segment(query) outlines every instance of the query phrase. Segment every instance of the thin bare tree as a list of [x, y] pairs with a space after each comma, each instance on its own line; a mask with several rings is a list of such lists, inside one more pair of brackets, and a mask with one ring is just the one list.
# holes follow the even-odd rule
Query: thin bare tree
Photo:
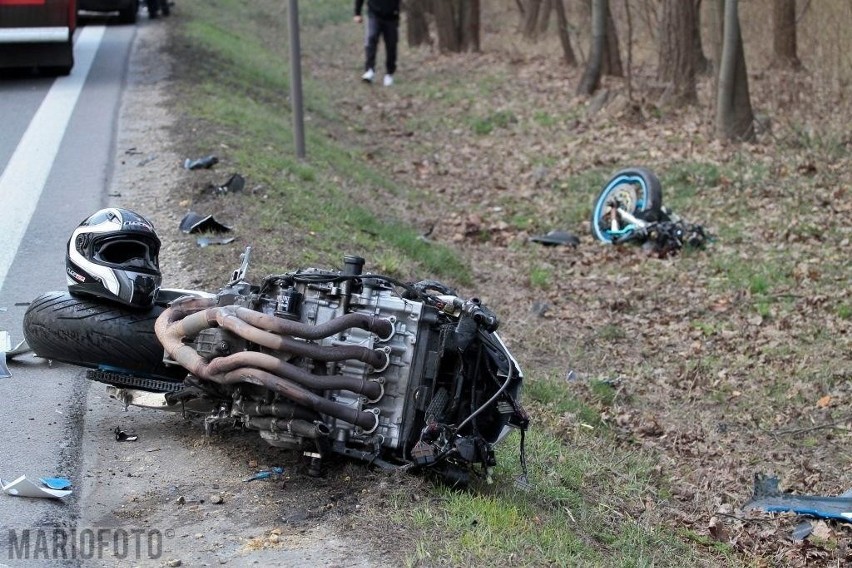
[[599, 87], [603, 68], [607, 26], [608, 0], [592, 0], [591, 7], [592, 33], [590, 53], [584, 72], [577, 89], [577, 95], [590, 95]]
[[559, 37], [563, 52], [563, 57], [568, 65], [573, 66], [577, 66], [577, 60], [571, 44], [569, 32], [569, 25], [566, 14], [563, 0], [554, 0], [554, 5], [557, 17], [558, 31]]
[[748, 79], [738, 13], [738, 0], [725, 0], [723, 45], [719, 69], [716, 114], [716, 137], [722, 140], [751, 142], [755, 140], [754, 117], [749, 96]]
[[603, 66], [602, 70], [603, 74], [618, 77], [623, 77], [624, 73], [620, 53], [620, 49], [619, 40], [614, 18], [611, 11], [610, 1], [607, 1], [605, 6], [606, 20], [605, 45], [603, 59]]

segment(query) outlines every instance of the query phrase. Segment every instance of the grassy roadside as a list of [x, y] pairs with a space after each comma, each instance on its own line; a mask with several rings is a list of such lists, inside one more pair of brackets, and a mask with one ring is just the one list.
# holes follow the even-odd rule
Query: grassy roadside
[[[262, 270], [280, 269], [281, 257], [273, 257], [278, 266], [271, 266], [269, 251], [286, 250], [288, 264], [338, 263], [342, 245], [368, 259], [377, 271], [405, 277], [418, 273], [447, 279], [455, 285], [470, 284], [470, 273], [461, 257], [451, 249], [419, 240], [417, 229], [387, 215], [380, 201], [370, 197], [386, 192], [417, 199], [414, 189], [395, 187], [392, 180], [366, 163], [335, 134], [348, 122], [324, 95], [325, 87], [305, 75], [304, 84], [306, 106], [308, 159], [302, 163], [293, 156], [286, 59], [286, 38], [280, 36], [287, 15], [270, 2], [253, 3], [251, 8], [235, 0], [216, 0], [207, 4], [183, 4], [178, 43], [202, 65], [180, 66], [183, 111], [197, 126], [190, 140], [199, 154], [219, 146], [232, 166], [262, 190], [261, 200], [231, 196], [242, 217], [259, 220], [252, 238]], [[394, 521], [422, 539], [412, 545], [404, 561], [412, 565], [479, 565], [508, 561], [521, 565], [615, 565], [624, 566], [696, 564], [702, 555], [669, 530], [657, 527], [654, 511], [645, 511], [644, 499], [661, 491], [650, 455], [615, 451], [610, 444], [610, 434], [594, 410], [565, 395], [558, 378], [532, 374], [526, 400], [534, 407], [535, 425], [527, 440], [531, 490], [516, 490], [514, 480], [519, 474], [517, 438], [508, 440], [500, 452], [501, 471], [494, 484], [466, 494], [434, 488], [426, 504], [406, 504], [393, 512]], [[350, 16], [331, 1], [302, 3], [303, 34], [310, 34], [312, 27], [338, 23]], [[583, 418], [581, 430], [567, 431], [564, 426], [574, 414]], [[224, 254], [212, 247], [201, 251], [213, 256]], [[488, 127], [487, 120], [474, 124], [473, 129]]]
[[[305, 110], [309, 121], [306, 133], [310, 159], [303, 162], [294, 156], [292, 122], [288, 99], [289, 91], [288, 70], [281, 54], [286, 52], [286, 38], [279, 37], [281, 28], [286, 28], [286, 14], [274, 9], [268, 14], [261, 4], [248, 9], [242, 2], [222, 0], [199, 6], [189, 4], [183, 8], [182, 47], [195, 54], [191, 59], [202, 63], [182, 69], [184, 110], [196, 126], [191, 138], [192, 151], [209, 152], [209, 148], [220, 148], [230, 167], [246, 175], [257, 199], [234, 203], [254, 225], [247, 228], [256, 248], [259, 271], [272, 271], [281, 269], [281, 250], [286, 250], [286, 261], [291, 266], [337, 265], [343, 255], [356, 250], [371, 262], [371, 271], [400, 276], [423, 271], [467, 283], [471, 276], [461, 259], [448, 248], [425, 243], [415, 230], [386, 215], [381, 208], [370, 202], [369, 187], [393, 189], [391, 180], [365, 166], [330, 136], [323, 126], [342, 120], [324, 97], [322, 87], [306, 78], [304, 85]], [[306, 11], [307, 21], [321, 16], [323, 12], [313, 13], [311, 4]], [[221, 251], [210, 250], [212, 257]]]

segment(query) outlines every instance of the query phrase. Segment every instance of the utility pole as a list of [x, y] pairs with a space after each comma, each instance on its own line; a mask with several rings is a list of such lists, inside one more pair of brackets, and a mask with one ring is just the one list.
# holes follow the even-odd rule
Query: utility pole
[[291, 104], [293, 117], [293, 125], [296, 154], [299, 159], [305, 159], [304, 122], [301, 74], [301, 63], [299, 29], [298, 0], [289, 0], [290, 61]]

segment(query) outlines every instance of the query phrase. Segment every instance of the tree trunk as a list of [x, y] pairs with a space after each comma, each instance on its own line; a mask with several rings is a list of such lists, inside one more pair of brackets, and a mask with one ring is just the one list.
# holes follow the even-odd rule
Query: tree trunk
[[553, 10], [553, 5], [555, 0], [543, 0], [540, 10], [539, 17], [538, 28], [537, 32], [539, 37], [545, 34], [549, 26], [550, 17]]
[[718, 80], [718, 74], [721, 60], [724, 29], [725, 0], [711, 0], [711, 14], [712, 18], [711, 25], [711, 32], [713, 52], [712, 54], [714, 69]]
[[630, 5], [629, 0], [624, 0], [624, 4], [627, 28], [627, 50], [626, 81], [628, 101], [633, 101], [632, 76], [633, 64], [633, 24], [632, 11]]
[[697, 34], [696, 24], [695, 3], [691, 0], [664, 0], [660, 31], [660, 40], [658, 70], [658, 80], [672, 86], [674, 95], [673, 100], [676, 104], [693, 104], [697, 102], [694, 38]]
[[709, 73], [712, 67], [704, 52], [701, 36], [701, 8], [702, 0], [695, 0], [695, 30], [693, 46], [694, 52], [696, 74], [705, 74]]
[[614, 19], [611, 10], [608, 0], [605, 7], [606, 17], [606, 26], [602, 73], [608, 75], [618, 77], [623, 77], [624, 73], [620, 53], [619, 41]]
[[599, 86], [603, 65], [606, 40], [608, 4], [608, 0], [592, 0], [592, 38], [590, 52], [586, 67], [577, 90], [577, 95], [591, 95]]
[[724, 38], [719, 72], [716, 114], [716, 136], [721, 140], [744, 141], [755, 141], [754, 118], [749, 96], [747, 72], [738, 17], [738, 0], [725, 0], [724, 25]]
[[566, 63], [571, 66], [577, 66], [577, 60], [570, 41], [568, 22], [564, 7], [563, 0], [554, 0], [554, 5], [557, 16], [559, 38], [562, 46], [563, 54]]
[[541, 0], [526, 0], [525, 4], [524, 17], [523, 36], [528, 39], [536, 39], [537, 37], [539, 15], [541, 4]]
[[479, 51], [480, 47], [480, 0], [434, 0], [433, 5], [439, 50], [443, 52], [460, 52], [464, 50]]
[[460, 12], [460, 44], [462, 51], [480, 52], [480, 11], [480, 0], [464, 0]]
[[796, 9], [795, 0], [773, 0], [772, 20], [773, 24], [773, 48], [774, 56], [773, 67], [792, 69], [798, 69], [802, 66], [797, 54]]
[[432, 41], [429, 31], [428, 21], [426, 17], [426, 8], [425, 4], [428, 0], [407, 0], [406, 4], [407, 12], [407, 39], [409, 47], [415, 47], [426, 44], [431, 45]]
[[461, 51], [461, 47], [459, 35], [457, 28], [456, 5], [456, 0], [436, 0], [433, 6], [435, 17], [436, 30], [438, 38], [438, 47], [441, 52], [453, 52], [457, 53]]

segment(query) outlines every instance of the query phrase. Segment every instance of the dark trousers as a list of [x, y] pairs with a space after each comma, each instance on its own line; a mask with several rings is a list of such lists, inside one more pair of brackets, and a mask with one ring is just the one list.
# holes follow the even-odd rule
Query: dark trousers
[[381, 36], [384, 42], [386, 58], [385, 62], [387, 74], [392, 75], [396, 69], [399, 18], [383, 18], [375, 14], [368, 12], [365, 36], [365, 69], [375, 69], [378, 44]]

